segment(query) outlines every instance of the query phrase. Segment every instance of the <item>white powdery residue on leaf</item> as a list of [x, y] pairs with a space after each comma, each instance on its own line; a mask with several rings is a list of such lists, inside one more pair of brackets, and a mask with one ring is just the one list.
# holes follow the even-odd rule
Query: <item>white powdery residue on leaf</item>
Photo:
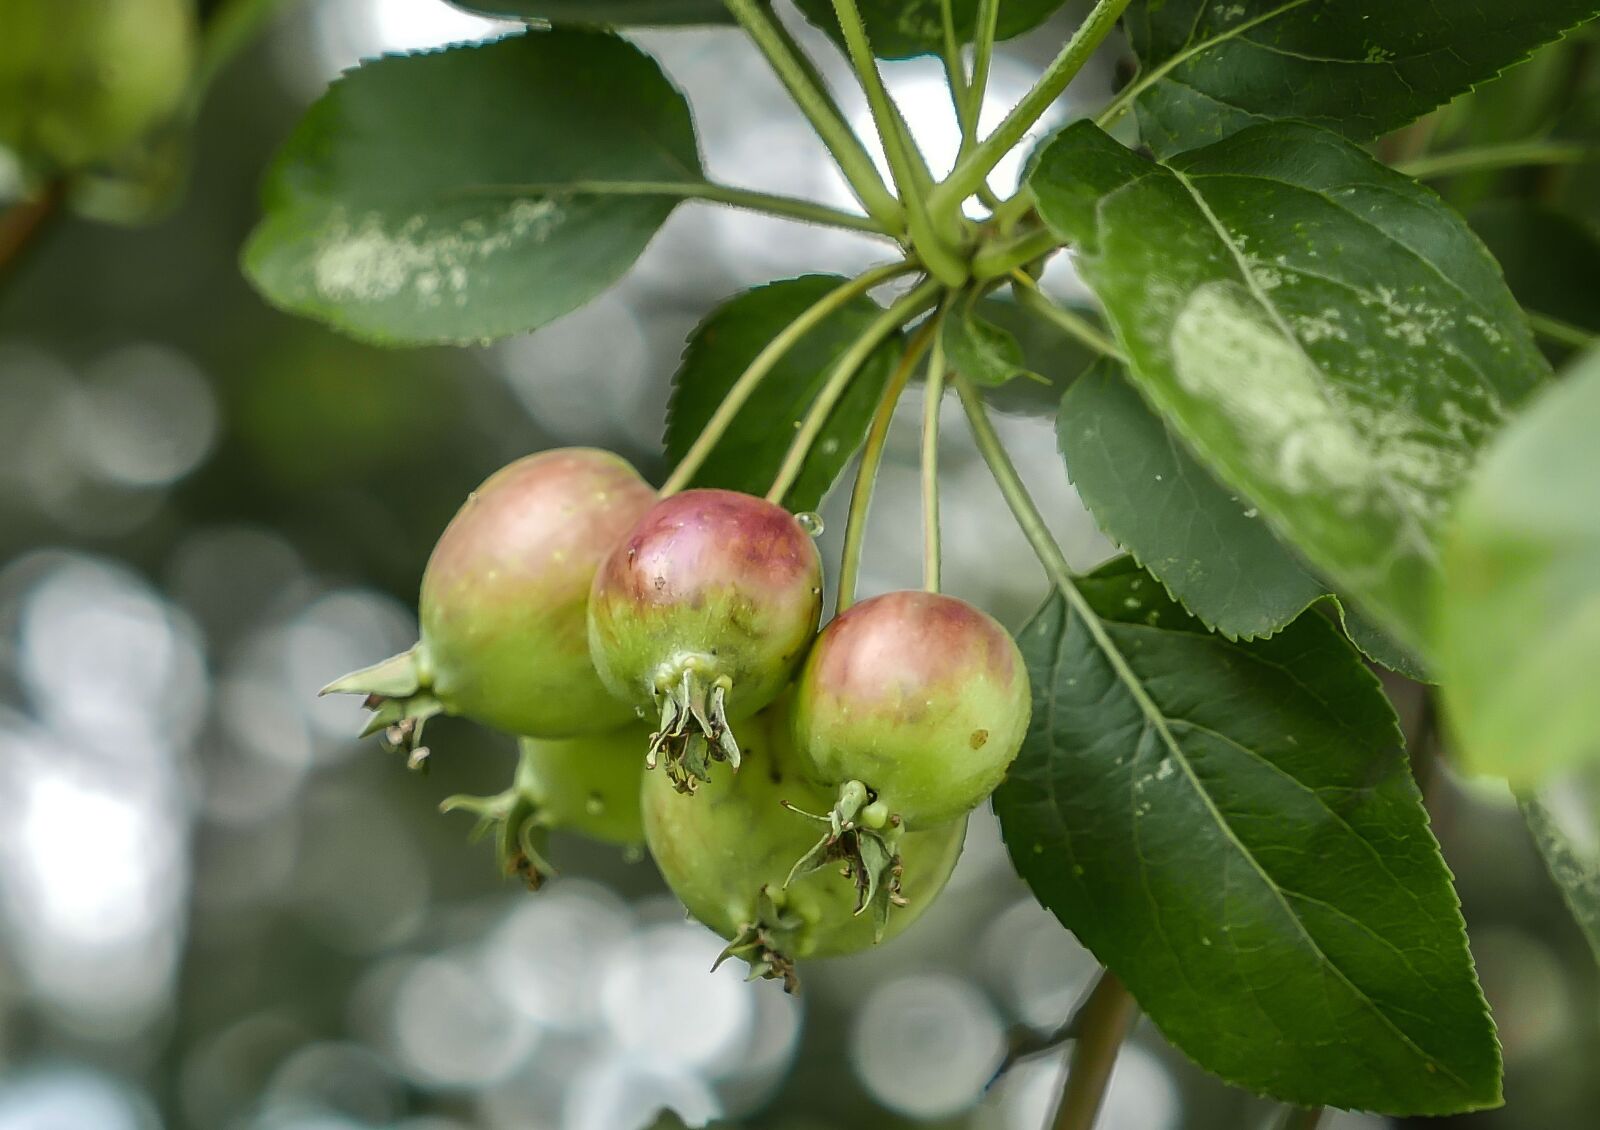
[[1371, 491], [1375, 460], [1324, 389], [1321, 376], [1304, 353], [1275, 326], [1238, 283], [1212, 283], [1195, 290], [1173, 325], [1171, 345], [1175, 373], [1182, 388], [1217, 407], [1247, 441], [1243, 446], [1272, 478], [1294, 494], [1328, 491], [1343, 498], [1352, 511], [1360, 508]]
[[543, 241], [565, 217], [557, 204], [550, 199], [516, 200], [489, 217], [476, 216], [451, 224], [442, 224], [421, 213], [396, 223], [385, 213], [371, 210], [354, 221], [342, 206], [332, 212], [313, 258], [312, 273], [316, 292], [329, 301], [373, 303], [392, 299], [410, 287], [423, 305], [465, 305], [472, 266], [525, 241]]

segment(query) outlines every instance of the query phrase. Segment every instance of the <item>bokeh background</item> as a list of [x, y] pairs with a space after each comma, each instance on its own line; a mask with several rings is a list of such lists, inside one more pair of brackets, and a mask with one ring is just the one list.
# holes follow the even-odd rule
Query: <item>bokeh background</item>
[[[315, 698], [324, 681], [411, 643], [415, 587], [432, 540], [470, 489], [505, 460], [552, 445], [601, 444], [659, 475], [662, 408], [685, 335], [715, 303], [748, 285], [810, 270], [859, 270], [875, 250], [857, 237], [688, 204], [678, 211], [625, 282], [587, 308], [537, 333], [481, 349], [380, 352], [265, 308], [235, 265], [269, 154], [331, 77], [363, 57], [506, 31], [433, 0], [299, 0], [219, 79], [188, 149], [187, 186], [168, 216], [139, 230], [60, 219], [0, 289], [0, 1130], [633, 1130], [666, 1105], [694, 1124], [715, 1116], [784, 1129], [919, 1126], [1038, 1130], [1060, 1088], [1061, 1056], [1043, 1054], [988, 1085], [1009, 1044], [1059, 1025], [1096, 973], [1092, 960], [1011, 875], [992, 817], [980, 812], [951, 888], [918, 928], [872, 955], [811, 965], [801, 997], [709, 967], [721, 942], [684, 917], [645, 859], [557, 837], [562, 879], [536, 896], [498, 876], [488, 847], [466, 842], [470, 819], [435, 811], [446, 794], [504, 788], [514, 761], [510, 740], [448, 719], [430, 727], [431, 771], [418, 775], [355, 734], [362, 721], [355, 701]], [[1430, 786], [1435, 825], [1456, 875], [1508, 1059], [1508, 1110], [1453, 1121], [1472, 1128], [1567, 1129], [1600, 1123], [1600, 979], [1503, 794], [1439, 771]], [[692, 99], [710, 171], [736, 183], [848, 203], [820, 147], [737, 32], [696, 30], [639, 34]], [[951, 413], [946, 419], [947, 586], [1019, 626], [1044, 581]], [[1145, 1023], [1117, 1067], [1103, 1124], [1109, 1130], [1262, 1127], [1270, 1108], [1196, 1072]], [[880, 592], [918, 577], [914, 391], [892, 440], [868, 547], [863, 589]], [[1077, 565], [1111, 554], [1064, 482], [1048, 420], [1018, 412], [1002, 418], [1005, 435]], [[887, 66], [888, 79], [936, 167], [950, 163], [957, 140], [938, 65], [927, 59]], [[986, 111], [997, 118], [1056, 49], [1076, 4], [1058, 22], [1001, 50]], [[1114, 89], [1115, 50], [1075, 84], [1051, 120], [1090, 111]], [[825, 508], [824, 554], [836, 553], [844, 498]], [[1384, 1119], [1339, 1114], [1336, 1130], [1380, 1130]], [[1047, 283], [1071, 298], [1071, 273], [1056, 268]], [[1469, 203], [1501, 182], [1456, 185]], [[1393, 684], [1409, 720], [1417, 688]], [[842, 63], [807, 31], [840, 83]]]

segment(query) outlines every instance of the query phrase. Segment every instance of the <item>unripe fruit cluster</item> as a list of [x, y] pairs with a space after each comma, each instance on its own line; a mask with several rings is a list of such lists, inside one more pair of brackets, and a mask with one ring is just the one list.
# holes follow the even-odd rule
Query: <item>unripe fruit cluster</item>
[[440, 538], [423, 577], [419, 606], [421, 639], [410, 651], [333, 683], [328, 690], [365, 694], [377, 730], [422, 759], [421, 726], [434, 713], [460, 714], [523, 738], [513, 788], [494, 798], [452, 798], [446, 806], [473, 809], [496, 834], [502, 864], [536, 885], [548, 876], [544, 832], [561, 826], [613, 843], [645, 843], [683, 903], [760, 973], [793, 982], [795, 958], [854, 952], [903, 929], [937, 896], [959, 855], [969, 811], [991, 793], [1019, 748], [1030, 717], [1027, 674], [1011, 637], [985, 613], [947, 595], [901, 592], [862, 602], [818, 631], [822, 602], [822, 563], [807, 528], [785, 509], [751, 495], [703, 488], [661, 498], [620, 458], [594, 449], [566, 449], [526, 457], [497, 472], [470, 497]]

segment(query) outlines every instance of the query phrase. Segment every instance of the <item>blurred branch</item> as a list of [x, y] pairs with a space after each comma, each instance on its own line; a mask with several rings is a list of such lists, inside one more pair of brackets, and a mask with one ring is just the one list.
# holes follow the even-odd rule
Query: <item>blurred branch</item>
[[1079, 1028], [1067, 1072], [1064, 1090], [1052, 1122], [1053, 1130], [1092, 1130], [1103, 1102], [1107, 1086], [1121, 1046], [1137, 1019], [1138, 1011], [1135, 1001], [1114, 974], [1106, 969], [1080, 1011]]
[[62, 178], [48, 183], [37, 198], [17, 203], [0, 215], [0, 283], [9, 278], [26, 251], [59, 213], [67, 195], [67, 182]]
[[1579, 349], [1586, 349], [1600, 341], [1600, 336], [1587, 330], [1551, 316], [1527, 309], [1526, 314], [1530, 325], [1535, 333], [1552, 341]]
[[1570, 165], [1587, 163], [1600, 159], [1600, 148], [1580, 144], [1546, 141], [1529, 141], [1465, 149], [1422, 157], [1395, 165], [1396, 170], [1419, 180], [1430, 179], [1470, 172], [1528, 166]]
[[206, 22], [202, 32], [199, 60], [196, 66], [190, 97], [192, 106], [197, 108], [210, 85], [235, 57], [255, 40], [270, 22], [287, 7], [291, 0], [225, 0]]

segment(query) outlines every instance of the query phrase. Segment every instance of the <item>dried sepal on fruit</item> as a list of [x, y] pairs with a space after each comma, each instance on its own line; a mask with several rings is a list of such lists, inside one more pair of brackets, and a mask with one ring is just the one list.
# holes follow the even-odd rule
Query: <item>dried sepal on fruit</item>
[[658, 502], [616, 546], [596, 573], [589, 603], [589, 643], [595, 667], [612, 693], [660, 719], [647, 751], [651, 766], [661, 761], [674, 786], [687, 793], [710, 777], [710, 763], [720, 759], [737, 769], [742, 754], [731, 723], [755, 714], [781, 694], [815, 633], [821, 610], [821, 561], [811, 537], [795, 516], [775, 504], [736, 491], [690, 490]]

